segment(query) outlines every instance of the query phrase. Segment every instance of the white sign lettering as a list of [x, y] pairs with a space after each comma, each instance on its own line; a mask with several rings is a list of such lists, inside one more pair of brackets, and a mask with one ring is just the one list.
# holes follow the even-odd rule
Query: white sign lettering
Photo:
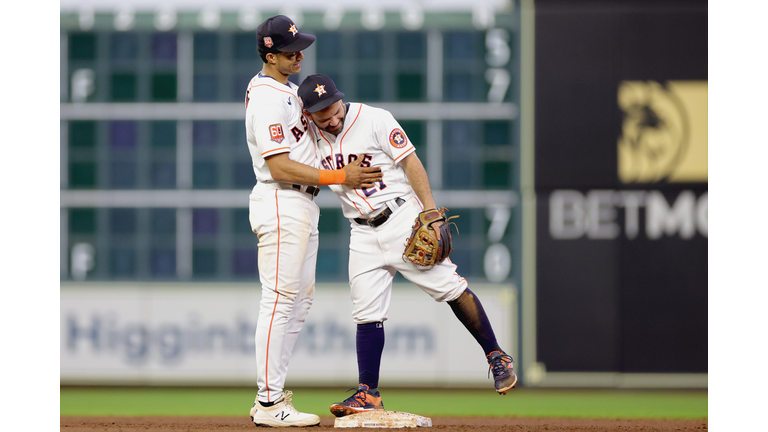
[[[695, 193], [689, 190], [681, 191], [671, 204], [660, 191], [637, 191], [591, 190], [585, 193], [575, 190], [554, 190], [549, 198], [549, 230], [552, 238], [560, 240], [578, 239], [584, 237], [591, 239], [614, 239], [620, 236], [623, 231], [627, 239], [635, 239], [639, 235], [644, 221], [644, 233], [647, 239], [657, 240], [667, 236], [678, 236], [683, 239], [692, 239], [697, 233], [706, 238], [708, 234], [708, 193], [705, 192], [697, 198]], [[620, 213], [624, 215], [623, 228], [620, 223]]]

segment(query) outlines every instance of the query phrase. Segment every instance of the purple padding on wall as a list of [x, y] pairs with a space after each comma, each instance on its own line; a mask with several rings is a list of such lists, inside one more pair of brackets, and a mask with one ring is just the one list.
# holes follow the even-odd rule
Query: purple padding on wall
[[151, 253], [151, 264], [152, 274], [156, 276], [173, 276], [176, 271], [176, 254], [174, 250], [166, 249], [153, 249]]
[[216, 234], [218, 230], [219, 221], [217, 209], [193, 209], [193, 234]]
[[170, 33], [159, 33], [152, 36], [152, 56], [153, 60], [175, 60], [177, 56], [177, 38], [176, 34]]
[[137, 124], [133, 121], [114, 121], [110, 123], [110, 143], [113, 148], [132, 149], [136, 148], [137, 136]]
[[195, 121], [193, 124], [193, 146], [213, 146], [217, 145], [219, 137], [217, 123], [212, 121]]
[[237, 275], [255, 275], [257, 272], [257, 249], [238, 249], [233, 251], [233, 272]]

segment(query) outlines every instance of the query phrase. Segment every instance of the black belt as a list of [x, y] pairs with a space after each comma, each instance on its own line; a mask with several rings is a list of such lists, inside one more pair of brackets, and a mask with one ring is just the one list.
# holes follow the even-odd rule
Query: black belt
[[[389, 216], [393, 213], [393, 210], [387, 206], [382, 212], [372, 218], [368, 219], [356, 218], [352, 220], [361, 225], [368, 225], [375, 228], [381, 225], [388, 220]], [[402, 206], [406, 201], [399, 197], [394, 200], [398, 207]]]
[[307, 193], [313, 196], [313, 197], [318, 195], [320, 190], [319, 187], [311, 186], [304, 186], [296, 184], [292, 184], [292, 188], [297, 190], [303, 192]]

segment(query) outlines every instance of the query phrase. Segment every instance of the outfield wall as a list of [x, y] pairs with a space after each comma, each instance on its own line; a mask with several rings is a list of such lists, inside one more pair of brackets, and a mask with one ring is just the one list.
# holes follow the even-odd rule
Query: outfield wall
[[[61, 284], [60, 338], [61, 384], [198, 385], [256, 385], [254, 340], [261, 286], [255, 284], [66, 283]], [[395, 285], [386, 330], [386, 342], [381, 374], [381, 384], [404, 386], [488, 386], [487, 365], [481, 349], [445, 304], [435, 302], [412, 284]], [[298, 341], [291, 361], [287, 386], [354, 386], [357, 382], [355, 346], [355, 328], [351, 316], [352, 309], [347, 284], [318, 284], [314, 303]], [[517, 331], [516, 297], [510, 285], [473, 285], [473, 290], [481, 299], [501, 345], [514, 356], [513, 334]]]

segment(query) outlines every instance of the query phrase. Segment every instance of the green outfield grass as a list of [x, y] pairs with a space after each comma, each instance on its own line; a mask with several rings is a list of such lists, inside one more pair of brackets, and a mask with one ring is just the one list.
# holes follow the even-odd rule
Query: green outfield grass
[[[431, 416], [487, 416], [617, 418], [682, 418], [695, 419], [708, 417], [708, 391], [638, 391], [616, 390], [548, 390], [523, 388], [513, 390], [505, 396], [498, 395], [491, 390], [381, 390], [386, 409], [411, 412]], [[253, 389], [191, 388], [94, 388], [61, 387], [60, 392], [60, 416], [246, 416], [256, 395]], [[330, 417], [328, 408], [331, 403], [340, 401], [349, 396], [343, 389], [294, 389], [293, 404], [300, 410]]]

